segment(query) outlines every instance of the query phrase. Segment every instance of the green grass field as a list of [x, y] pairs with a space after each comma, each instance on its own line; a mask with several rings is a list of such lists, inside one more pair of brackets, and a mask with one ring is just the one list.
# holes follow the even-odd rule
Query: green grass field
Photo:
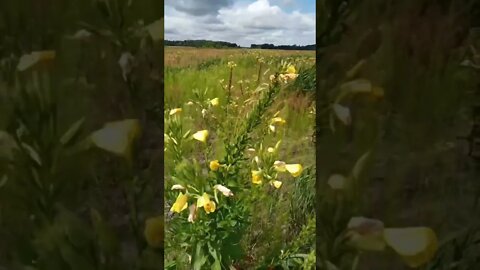
[[[293, 269], [312, 269], [314, 258], [314, 215], [315, 149], [312, 139], [315, 118], [314, 95], [314, 69], [313, 52], [277, 52], [254, 50], [229, 50], [166, 48], [166, 60], [175, 54], [178, 62], [166, 61], [165, 82], [166, 134], [173, 138], [181, 125], [181, 134], [201, 130], [209, 130], [209, 139], [205, 145], [194, 140], [190, 142], [185, 135], [176, 144], [166, 141], [165, 174], [166, 209], [168, 213], [179, 191], [169, 191], [174, 184], [197, 184], [208, 193], [213, 194], [207, 183], [220, 183], [230, 188], [235, 195], [230, 201], [217, 201], [218, 211], [198, 219], [195, 223], [184, 222], [188, 211], [172, 214], [166, 213], [166, 267], [173, 269], [190, 269], [188, 259], [190, 255], [192, 267], [198, 264], [200, 268], [209, 265], [225, 268], [232, 266], [238, 269], [252, 269], [280, 266]], [[299, 73], [297, 80], [280, 85], [267, 106], [260, 106], [271, 87], [270, 75], [284, 71], [281, 67], [282, 61], [294, 65]], [[301, 175], [293, 178], [286, 173], [268, 172], [269, 168], [266, 164], [278, 160], [304, 166]], [[277, 189], [267, 183], [267, 179], [260, 185], [252, 184], [250, 171], [254, 163], [265, 171], [264, 178], [271, 174], [283, 184]], [[232, 167], [215, 173], [207, 164], [213, 159]], [[269, 127], [269, 118], [280, 117], [286, 121], [284, 125], [276, 127], [274, 134]], [[231, 232], [224, 232], [218, 223], [232, 222], [228, 227]], [[182, 108], [181, 114], [169, 116], [169, 109]], [[244, 129], [249, 121], [256, 122], [247, 133]], [[182, 61], [183, 57], [189, 59], [189, 64], [176, 65]], [[211, 100], [218, 98], [218, 105], [212, 106]], [[273, 154], [273, 148], [280, 139], [281, 143]], [[256, 153], [248, 154], [248, 148], [254, 148]], [[232, 68], [228, 67], [231, 60], [237, 65]], [[244, 134], [246, 141], [239, 140]], [[255, 163], [255, 156], [261, 160]], [[201, 254], [196, 254], [197, 247]]]

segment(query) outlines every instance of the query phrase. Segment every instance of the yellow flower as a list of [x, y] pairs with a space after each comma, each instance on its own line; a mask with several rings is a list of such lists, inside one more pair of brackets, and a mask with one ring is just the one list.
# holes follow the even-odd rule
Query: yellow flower
[[56, 52], [51, 50], [49, 51], [39, 51], [31, 52], [30, 54], [26, 54], [21, 57], [17, 66], [18, 71], [24, 71], [41, 64], [50, 62], [54, 60], [56, 56]]
[[210, 100], [210, 104], [213, 106], [218, 106], [219, 104], [219, 98], [213, 98], [215, 99]]
[[145, 225], [144, 236], [149, 246], [153, 247], [154, 248], [159, 248], [163, 246], [164, 232], [164, 221], [162, 216], [157, 216], [159, 217], [154, 217], [146, 219]]
[[274, 163], [274, 167], [276, 171], [281, 172], [285, 172], [286, 170], [286, 163], [282, 161], [275, 161]]
[[302, 173], [303, 169], [302, 165], [300, 164], [286, 164], [285, 167], [288, 172], [294, 177], [296, 177], [300, 175]]
[[218, 160], [214, 160], [210, 162], [209, 165], [210, 169], [213, 171], [217, 171], [221, 165], [220, 164]]
[[234, 195], [232, 191], [226, 187], [222, 185], [218, 184], [214, 186], [214, 188], [221, 192], [224, 196], [229, 197]]
[[271, 182], [272, 185], [277, 189], [278, 189], [282, 186], [282, 182], [277, 180], [275, 180]]
[[172, 206], [170, 210], [172, 212], [180, 213], [180, 212], [184, 210], [188, 207], [188, 203], [187, 202], [188, 196], [185, 194], [179, 193], [179, 194], [175, 202]]
[[233, 61], [229, 61], [227, 64], [229, 68], [233, 68], [237, 66]]
[[387, 244], [401, 256], [407, 265], [413, 268], [418, 267], [430, 261], [434, 257], [438, 247], [438, 241], [435, 233], [432, 229], [425, 227], [414, 227], [410, 228], [388, 228], [384, 230], [384, 237]]
[[252, 183], [255, 184], [261, 184], [262, 182], [263, 176], [261, 171], [253, 170], [251, 171], [252, 175]]
[[385, 250], [386, 244], [383, 238], [384, 226], [383, 222], [379, 220], [366, 218], [362, 217], [352, 217], [349, 222], [347, 226], [348, 231], [347, 236], [349, 240], [348, 244], [360, 250], [371, 251], [380, 251]]
[[287, 74], [296, 74], [296, 71], [295, 66], [291, 65], [289, 65], [287, 69]]
[[286, 124], [286, 122], [283, 118], [279, 117], [275, 117], [271, 119], [271, 124], [274, 125], [282, 125]]
[[122, 121], [108, 122], [110, 123], [105, 124], [103, 128], [92, 133], [90, 138], [94, 145], [97, 147], [121, 156], [128, 158], [130, 158], [131, 150], [133, 142], [140, 134], [140, 125], [138, 119], [127, 119]]
[[182, 112], [182, 108], [177, 108], [170, 110], [169, 115], [171, 116], [176, 114], [180, 114]]
[[275, 132], [276, 129], [274, 125], [269, 125], [269, 129], [273, 132]]
[[208, 130], [200, 130], [202, 131], [197, 131], [197, 132], [193, 134], [193, 138], [204, 143], [206, 143], [206, 141], [208, 137], [209, 133]]
[[203, 193], [203, 195], [197, 199], [197, 207], [201, 208], [202, 206], [207, 214], [215, 211], [216, 207], [215, 203], [212, 201], [211, 201], [209, 196], [207, 193]]
[[268, 153], [274, 153], [275, 151], [276, 150], [272, 147], [268, 147], [267, 150]]
[[189, 211], [188, 222], [189, 222], [193, 223], [195, 220], [197, 216], [197, 206], [194, 204], [193, 204], [189, 207]]
[[216, 205], [214, 201], [211, 201], [207, 202], [204, 206], [205, 212], [208, 214], [214, 212], [216, 209]]

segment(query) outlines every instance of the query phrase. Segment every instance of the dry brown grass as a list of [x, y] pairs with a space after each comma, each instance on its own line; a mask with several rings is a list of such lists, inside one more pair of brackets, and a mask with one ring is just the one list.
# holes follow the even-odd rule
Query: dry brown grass
[[263, 56], [280, 56], [305, 55], [311, 55], [314, 61], [315, 52], [311, 51], [289, 50], [279, 50], [257, 49], [226, 49], [204, 48], [200, 48], [176, 46], [165, 46], [165, 66], [172, 67], [184, 67], [198, 64], [210, 59], [217, 58], [234, 58], [248, 53], [257, 52]]

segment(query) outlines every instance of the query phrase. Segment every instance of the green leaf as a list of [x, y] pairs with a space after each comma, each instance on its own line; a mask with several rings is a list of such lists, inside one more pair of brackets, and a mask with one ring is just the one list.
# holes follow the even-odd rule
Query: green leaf
[[202, 247], [200, 243], [197, 243], [195, 253], [192, 259], [193, 265], [193, 269], [196, 270], [202, 270], [203, 265], [206, 263], [207, 259], [203, 252]]
[[61, 138], [60, 141], [65, 146], [72, 142], [74, 138], [78, 135], [85, 121], [85, 118], [83, 117], [70, 126], [70, 127], [64, 134]]
[[363, 170], [366, 163], [370, 155], [370, 151], [369, 151], [365, 153], [364, 153], [357, 161], [353, 168], [352, 172], [352, 176], [356, 179], [358, 179], [360, 175]]

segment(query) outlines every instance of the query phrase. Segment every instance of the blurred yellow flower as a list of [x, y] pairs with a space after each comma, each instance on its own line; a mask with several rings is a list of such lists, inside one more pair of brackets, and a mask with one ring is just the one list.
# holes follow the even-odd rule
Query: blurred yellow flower
[[220, 164], [218, 160], [214, 160], [209, 163], [209, 168], [213, 171], [217, 171], [221, 165]]
[[285, 167], [288, 172], [294, 177], [297, 177], [302, 173], [303, 169], [302, 165], [300, 164], [286, 164]]
[[431, 229], [427, 227], [412, 227], [410, 228], [388, 228], [384, 230], [384, 237], [387, 244], [400, 255], [408, 266], [415, 268], [425, 264], [433, 258], [438, 248], [438, 241], [435, 232]]
[[180, 212], [184, 210], [188, 207], [188, 202], [187, 204], [188, 197], [186, 194], [180, 193], [179, 194], [175, 202], [172, 206], [170, 210], [172, 212], [180, 213]]
[[204, 143], [206, 143], [206, 141], [208, 137], [209, 133], [208, 130], [200, 130], [202, 131], [197, 131], [197, 132], [193, 134], [193, 138]]
[[276, 150], [272, 147], [268, 147], [267, 150], [268, 153], [274, 153], [275, 151]]
[[209, 196], [207, 193], [203, 193], [203, 195], [197, 199], [197, 207], [201, 208], [202, 206], [207, 214], [208, 214], [215, 211], [216, 207], [215, 203], [212, 201], [211, 201]]
[[271, 182], [272, 185], [277, 189], [278, 189], [282, 186], [282, 182], [277, 180], [275, 180]]
[[271, 119], [270, 124], [275, 125], [282, 125], [286, 124], [286, 122], [283, 118], [279, 117], [275, 117]]
[[146, 219], [145, 225], [144, 236], [149, 246], [153, 247], [154, 248], [159, 248], [163, 246], [164, 232], [164, 220], [162, 216], [157, 216], [159, 217], [154, 217]]
[[347, 236], [349, 240], [348, 244], [360, 250], [371, 251], [380, 251], [384, 250], [386, 246], [385, 242], [383, 238], [384, 224], [379, 220], [362, 217], [352, 217], [349, 222], [347, 226]]
[[296, 74], [296, 70], [294, 65], [289, 65], [287, 69], [287, 74]]
[[126, 120], [111, 122], [105, 124], [103, 128], [96, 131], [91, 134], [91, 140], [96, 147], [100, 148], [118, 155], [128, 158], [130, 158], [132, 145], [134, 140], [139, 136], [140, 132], [140, 122], [136, 119], [126, 119]]
[[182, 112], [182, 108], [177, 108], [170, 110], [169, 115], [171, 116], [176, 114], [180, 114]]
[[260, 184], [262, 183], [263, 175], [262, 177], [262, 172], [257, 170], [253, 170], [251, 171], [252, 175], [252, 183], [255, 184]]
[[210, 104], [213, 106], [218, 106], [219, 104], [219, 98], [213, 98], [215, 99], [210, 100]]
[[285, 172], [286, 170], [286, 163], [282, 161], [275, 161], [273, 167], [274, 165], [275, 170], [279, 172]]
[[229, 68], [233, 68], [237, 66], [233, 61], [229, 61], [227, 64]]
[[215, 189], [221, 192], [224, 196], [229, 197], [234, 195], [232, 191], [226, 187], [222, 185], [218, 184], [214, 186]]

